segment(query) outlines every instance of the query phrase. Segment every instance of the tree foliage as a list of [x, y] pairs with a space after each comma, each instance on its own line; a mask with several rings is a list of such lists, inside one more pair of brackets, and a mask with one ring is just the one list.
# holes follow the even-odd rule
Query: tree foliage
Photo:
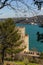
[[40, 9], [41, 11], [41, 5], [42, 7], [43, 1], [41, 0], [33, 0], [35, 5], [37, 5], [39, 11]]
[[43, 59], [43, 51], [40, 55], [40, 58]]
[[0, 52], [1, 50], [0, 54], [2, 54], [2, 61], [3, 63], [5, 53], [15, 53], [15, 54], [20, 52], [26, 47], [22, 48], [19, 46], [21, 45], [23, 41], [19, 38], [21, 38], [21, 36], [18, 32], [18, 30], [14, 24], [14, 21], [11, 19], [7, 19], [6, 21], [2, 22], [0, 22]]

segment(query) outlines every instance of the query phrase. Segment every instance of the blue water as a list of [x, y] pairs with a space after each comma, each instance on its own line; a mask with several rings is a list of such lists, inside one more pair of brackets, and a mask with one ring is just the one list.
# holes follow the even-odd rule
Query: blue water
[[43, 42], [42, 44], [39, 40], [39, 42], [37, 41], [37, 37], [36, 33], [38, 32], [43, 33], [43, 28], [41, 28], [37, 25], [33, 25], [25, 24], [19, 24], [21, 23], [15, 25], [20, 26], [24, 26], [26, 30], [26, 34], [30, 35], [29, 36], [29, 48], [30, 50], [35, 49], [40, 52], [43, 52]]

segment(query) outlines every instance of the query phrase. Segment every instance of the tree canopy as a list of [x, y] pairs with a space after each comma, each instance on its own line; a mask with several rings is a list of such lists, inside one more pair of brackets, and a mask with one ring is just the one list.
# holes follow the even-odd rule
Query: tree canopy
[[0, 22], [0, 54], [2, 54], [2, 63], [4, 59], [4, 54], [7, 53], [14, 53], [15, 54], [21, 52], [23, 49], [24, 51], [25, 46], [24, 48], [21, 48], [20, 45], [21, 45], [23, 41], [21, 40], [21, 36], [19, 32], [18, 34], [18, 30], [14, 24], [14, 21], [11, 19], [7, 19], [6, 21], [2, 22]]

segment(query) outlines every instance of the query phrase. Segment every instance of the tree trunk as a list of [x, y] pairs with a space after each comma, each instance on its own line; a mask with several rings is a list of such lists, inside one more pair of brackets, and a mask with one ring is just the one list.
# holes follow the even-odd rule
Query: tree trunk
[[4, 64], [4, 60], [5, 48], [3, 48], [2, 51], [2, 65]]

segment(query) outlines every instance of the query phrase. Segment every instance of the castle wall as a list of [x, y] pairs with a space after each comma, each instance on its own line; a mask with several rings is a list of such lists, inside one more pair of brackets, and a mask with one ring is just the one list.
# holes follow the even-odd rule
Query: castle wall
[[23, 41], [22, 45], [20, 46], [22, 47], [26, 46], [26, 47], [23, 52], [27, 51], [25, 52], [29, 51], [29, 37], [26, 33], [25, 35], [25, 27], [17, 27], [19, 30], [20, 35], [21, 33], [21, 38]]
[[25, 35], [24, 42], [25, 46], [26, 44], [26, 49], [24, 51], [28, 52], [29, 50], [29, 36], [27, 35]]

